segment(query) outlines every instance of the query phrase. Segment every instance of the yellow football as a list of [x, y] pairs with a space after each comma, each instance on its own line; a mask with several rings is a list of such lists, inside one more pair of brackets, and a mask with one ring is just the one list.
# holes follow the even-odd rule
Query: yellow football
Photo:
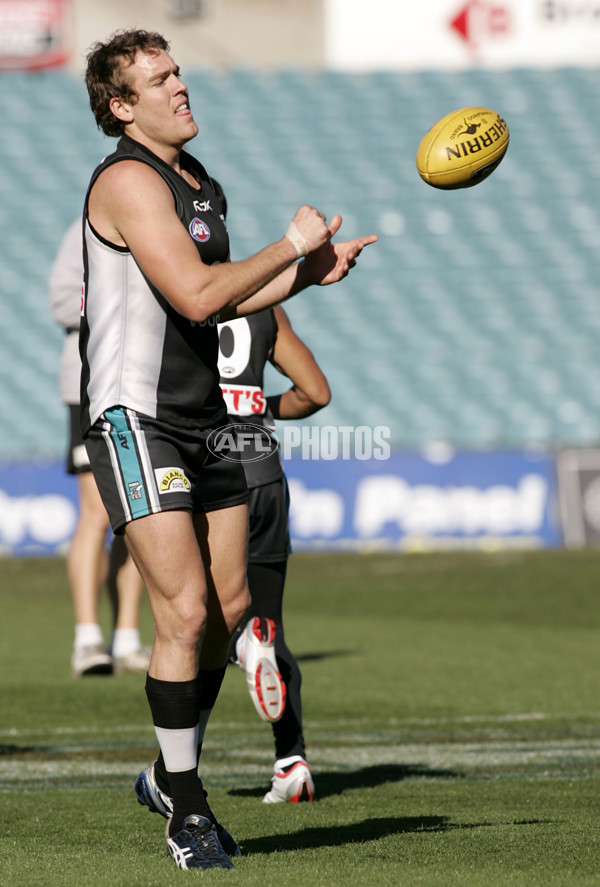
[[449, 113], [437, 122], [424, 136], [417, 150], [416, 161], [418, 173], [425, 182], [434, 187], [447, 190], [470, 187], [488, 177], [503, 159], [509, 145], [509, 130], [506, 121], [495, 111], [482, 107], [468, 107]]

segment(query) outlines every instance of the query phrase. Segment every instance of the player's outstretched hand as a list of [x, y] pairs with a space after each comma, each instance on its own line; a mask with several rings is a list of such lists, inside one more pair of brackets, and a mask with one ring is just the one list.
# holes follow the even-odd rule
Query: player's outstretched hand
[[339, 229], [342, 223], [341, 215], [335, 215], [328, 226], [328, 240], [304, 259], [303, 273], [307, 275], [311, 283], [321, 285], [327, 285], [343, 279], [356, 264], [357, 259], [364, 247], [377, 241], [378, 235], [369, 235], [347, 241], [333, 243], [332, 239]]
[[304, 204], [296, 213], [286, 232], [286, 236], [296, 248], [298, 257], [307, 255], [325, 243], [330, 237], [325, 215], [313, 207]]

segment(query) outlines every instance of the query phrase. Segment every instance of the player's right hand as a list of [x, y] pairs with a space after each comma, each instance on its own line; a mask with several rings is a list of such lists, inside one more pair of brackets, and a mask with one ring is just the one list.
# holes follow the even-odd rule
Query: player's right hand
[[291, 222], [286, 235], [296, 248], [298, 257], [305, 256], [317, 249], [329, 240], [331, 234], [326, 222], [325, 215], [312, 206], [304, 205], [298, 209]]

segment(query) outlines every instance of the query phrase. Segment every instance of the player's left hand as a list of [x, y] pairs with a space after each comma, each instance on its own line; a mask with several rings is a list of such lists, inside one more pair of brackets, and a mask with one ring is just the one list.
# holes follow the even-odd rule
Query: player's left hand
[[303, 271], [310, 279], [311, 283], [321, 285], [326, 285], [337, 282], [345, 277], [356, 264], [357, 259], [364, 247], [379, 240], [377, 235], [370, 235], [347, 241], [333, 243], [332, 239], [339, 229], [342, 223], [341, 215], [335, 215], [328, 226], [329, 232], [329, 237], [328, 241], [309, 254], [303, 261], [304, 266]]

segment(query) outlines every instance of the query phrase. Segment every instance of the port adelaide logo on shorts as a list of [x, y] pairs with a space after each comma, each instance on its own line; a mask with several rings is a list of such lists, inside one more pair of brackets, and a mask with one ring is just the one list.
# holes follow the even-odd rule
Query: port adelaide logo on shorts
[[218, 458], [228, 461], [257, 462], [268, 458], [277, 451], [279, 443], [276, 437], [266, 427], [247, 423], [241, 423], [228, 425], [213, 431], [207, 439], [207, 446], [211, 453]]
[[209, 226], [202, 220], [196, 217], [190, 222], [189, 231], [192, 237], [197, 241], [201, 243], [207, 242], [210, 238], [211, 234]]

